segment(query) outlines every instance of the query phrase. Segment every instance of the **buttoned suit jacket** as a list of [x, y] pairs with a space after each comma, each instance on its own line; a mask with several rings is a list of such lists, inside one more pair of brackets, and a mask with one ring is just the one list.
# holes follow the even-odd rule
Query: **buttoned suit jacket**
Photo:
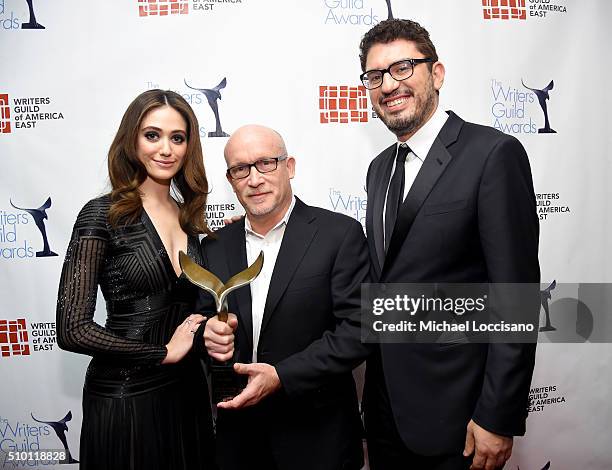
[[[530, 166], [525, 150], [518, 140], [491, 128], [466, 122], [450, 111], [449, 117], [436, 138], [401, 207], [386, 255], [384, 250], [382, 214], [386, 191], [396, 151], [396, 143], [386, 149], [371, 162], [367, 177], [368, 198], [366, 228], [373, 280], [382, 283], [539, 283], [538, 243], [539, 227]], [[366, 415], [385, 395], [381, 383], [385, 385], [395, 424], [404, 443], [413, 451], [426, 456], [462, 451], [470, 418], [489, 431], [508, 436], [524, 434], [528, 402], [528, 393], [535, 360], [535, 344], [447, 344], [382, 344], [367, 362], [364, 406]]]
[[[363, 458], [361, 442], [362, 430], [352, 369], [365, 359], [369, 351], [360, 341], [360, 284], [366, 281], [369, 273], [369, 260], [363, 228], [358, 222], [347, 216], [307, 205], [297, 199], [287, 224], [271, 279], [265, 306], [257, 352], [257, 361], [275, 365], [283, 388], [251, 409], [220, 413], [217, 424], [218, 437], [221, 442], [220, 452], [237, 452], [236, 443], [248, 437], [255, 430], [268, 436], [270, 449], [279, 463], [291, 461], [289, 468], [359, 469]], [[205, 267], [225, 282], [234, 274], [247, 268], [244, 219], [243, 219], [217, 231], [214, 236], [203, 239], [202, 248]], [[228, 310], [238, 316], [238, 326], [235, 335], [235, 361], [252, 363], [253, 337], [250, 287], [246, 286], [228, 295]], [[211, 310], [211, 298], [202, 293], [198, 307], [200, 311]]]

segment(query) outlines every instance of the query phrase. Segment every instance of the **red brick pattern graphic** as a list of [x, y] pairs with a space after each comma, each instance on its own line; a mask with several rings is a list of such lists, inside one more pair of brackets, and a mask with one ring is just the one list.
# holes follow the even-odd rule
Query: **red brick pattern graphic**
[[0, 133], [11, 133], [10, 109], [9, 102], [9, 98], [8, 94], [0, 94]]
[[366, 89], [362, 86], [319, 86], [319, 97], [320, 123], [335, 123], [368, 122], [368, 107]]
[[150, 16], [163, 16], [180, 14], [183, 15], [189, 13], [189, 0], [138, 0], [139, 10], [139, 16], [143, 17]]
[[482, 0], [483, 11], [484, 19], [500, 19], [505, 20], [514, 19], [525, 20], [526, 18], [527, 12], [525, 4], [525, 0]]
[[30, 348], [28, 340], [28, 333], [26, 327], [26, 319], [18, 319], [16, 320], [0, 320], [0, 355], [1, 357], [30, 355]]

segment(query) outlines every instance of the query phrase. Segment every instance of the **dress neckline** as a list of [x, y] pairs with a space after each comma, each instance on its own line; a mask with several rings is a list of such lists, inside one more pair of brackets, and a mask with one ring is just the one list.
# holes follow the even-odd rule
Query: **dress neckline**
[[[163, 256], [166, 267], [173, 275], [177, 279], [181, 278], [182, 272], [179, 266], [179, 271], [178, 275], [170, 255], [153, 221], [143, 206], [141, 219], [153, 235], [154, 236], [154, 240], [158, 246], [163, 252], [164, 256]], [[185, 253], [190, 256], [190, 252], [192, 236], [187, 233], [187, 244]]]

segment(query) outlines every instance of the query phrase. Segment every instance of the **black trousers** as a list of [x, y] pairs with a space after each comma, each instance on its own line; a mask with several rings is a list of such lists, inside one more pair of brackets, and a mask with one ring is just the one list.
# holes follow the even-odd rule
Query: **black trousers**
[[218, 410], [216, 444], [218, 466], [222, 470], [359, 470], [363, 463], [361, 425], [355, 404], [353, 404], [355, 426], [351, 427], [338, 418], [344, 414], [340, 404], [335, 403], [321, 408], [295, 409], [291, 407], [284, 409], [272, 406], [268, 407], [263, 403], [240, 410]]
[[419, 455], [408, 448], [403, 441], [397, 429], [381, 369], [376, 374], [369, 374], [367, 392], [369, 396], [365, 398], [364, 417], [370, 470], [468, 470], [472, 462], [472, 456], [465, 458], [462, 453], [431, 456]]

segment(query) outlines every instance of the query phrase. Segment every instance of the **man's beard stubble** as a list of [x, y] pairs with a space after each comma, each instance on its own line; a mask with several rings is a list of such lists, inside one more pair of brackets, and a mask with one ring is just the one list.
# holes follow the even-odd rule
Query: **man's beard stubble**
[[[415, 109], [411, 116], [404, 117], [400, 115], [397, 117], [391, 116], [387, 117], [378, 112], [379, 117], [390, 131], [399, 136], [411, 135], [423, 126], [423, 125], [433, 112], [435, 108], [437, 95], [432, 82], [426, 91], [425, 101], [420, 101], [416, 100]], [[410, 90], [414, 99], [417, 96]]]

